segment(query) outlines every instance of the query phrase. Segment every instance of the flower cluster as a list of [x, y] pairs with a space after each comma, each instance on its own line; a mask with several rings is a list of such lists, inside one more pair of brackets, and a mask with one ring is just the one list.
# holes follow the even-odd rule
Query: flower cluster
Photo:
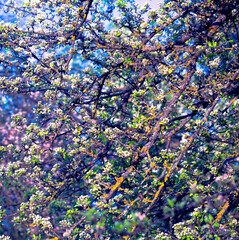
[[113, 167], [113, 164], [112, 163], [108, 161], [108, 163], [107, 161], [103, 168], [103, 172], [106, 173], [112, 172], [111, 171]]
[[71, 222], [70, 222], [67, 220], [63, 220], [59, 222], [60, 226], [65, 227], [71, 227], [72, 226]]
[[89, 202], [88, 198], [90, 198], [86, 195], [81, 195], [77, 200], [76, 206], [81, 206], [86, 208], [88, 204], [88, 200]]
[[121, 147], [117, 147], [116, 149], [117, 153], [118, 156], [122, 158], [127, 158], [131, 156], [131, 152], [127, 150], [125, 150]]
[[50, 217], [45, 217], [47, 218], [42, 217], [39, 215], [37, 215], [33, 213], [31, 213], [30, 216], [33, 222], [34, 227], [35, 226], [39, 226], [43, 229], [48, 230], [52, 229], [53, 227], [50, 221]]
[[1, 235], [0, 238], [0, 240], [11, 240], [9, 236]]
[[195, 238], [193, 239], [197, 238], [198, 234], [197, 230], [192, 228], [192, 227], [186, 225], [188, 225], [192, 224], [192, 220], [189, 220], [185, 222], [181, 222], [173, 225], [174, 233], [176, 235], [177, 239], [182, 239], [188, 237]]
[[218, 67], [220, 62], [220, 58], [218, 57], [216, 58], [212, 61], [209, 62], [209, 66], [212, 68], [217, 68]]
[[118, 134], [121, 132], [117, 127], [115, 128], [106, 128], [104, 132], [109, 140], [111, 140], [117, 138]]
[[155, 240], [170, 240], [171, 238], [169, 234], [162, 232], [161, 232], [157, 234], [155, 238]]

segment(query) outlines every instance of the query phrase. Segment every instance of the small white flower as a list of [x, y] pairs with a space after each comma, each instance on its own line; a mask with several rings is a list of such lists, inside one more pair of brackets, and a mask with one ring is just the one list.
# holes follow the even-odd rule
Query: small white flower
[[212, 61], [209, 62], [209, 66], [212, 68], [217, 68], [219, 66], [220, 58], [218, 57], [216, 58]]
[[200, 126], [202, 122], [202, 121], [203, 120], [199, 119], [195, 121], [195, 124], [198, 126]]
[[195, 72], [197, 76], [202, 76], [203, 74], [203, 70], [201, 69], [197, 69], [196, 72]]
[[54, 85], [59, 86], [61, 82], [61, 80], [62, 79], [58, 78], [56, 79], [52, 82], [53, 84]]
[[62, 42], [66, 41], [66, 38], [65, 37], [59, 37], [56, 39], [60, 42]]
[[63, 113], [62, 109], [57, 109], [56, 112], [57, 115], [63, 115]]
[[68, 229], [64, 232], [63, 237], [69, 237], [70, 233], [71, 235], [71, 231], [72, 230]]
[[65, 220], [63, 220], [59, 222], [61, 226], [66, 227], [71, 227], [72, 225], [69, 221]]
[[215, 110], [211, 112], [211, 116], [214, 116], [218, 114], [218, 110]]
[[42, 13], [39, 14], [35, 17], [41, 22], [46, 19], [46, 16]]
[[88, 196], [86, 195], [81, 195], [77, 200], [76, 206], [81, 206], [86, 207], [88, 202]]
[[29, 6], [33, 7], [37, 7], [38, 5], [41, 1], [42, 0], [30, 0], [29, 5]]
[[63, 151], [61, 147], [58, 147], [54, 149], [54, 153], [57, 154]]
[[0, 240], [11, 240], [9, 236], [1, 235], [0, 238]]

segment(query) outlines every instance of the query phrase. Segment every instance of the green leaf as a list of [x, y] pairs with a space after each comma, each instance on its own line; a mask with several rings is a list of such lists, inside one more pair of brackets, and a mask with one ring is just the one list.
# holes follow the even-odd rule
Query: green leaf
[[169, 199], [167, 199], [167, 201], [170, 207], [173, 208], [174, 206], [174, 201]]
[[218, 222], [214, 222], [214, 226], [217, 227], [219, 227], [219, 223]]

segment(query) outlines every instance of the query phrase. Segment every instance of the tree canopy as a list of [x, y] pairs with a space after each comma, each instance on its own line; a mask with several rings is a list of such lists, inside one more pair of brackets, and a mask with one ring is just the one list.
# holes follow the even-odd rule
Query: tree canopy
[[239, 5], [237, 0], [176, 0], [159, 3], [158, 9], [151, 9], [148, 3], [140, 7], [132, 0], [26, 0], [20, 5], [13, 1], [0, 3], [1, 8], [13, 17], [0, 22], [0, 69], [1, 113], [0, 138], [1, 142], [0, 189], [1, 193], [0, 204], [0, 239], [152, 239], [237, 239], [239, 228], [239, 194], [238, 190], [239, 148]]

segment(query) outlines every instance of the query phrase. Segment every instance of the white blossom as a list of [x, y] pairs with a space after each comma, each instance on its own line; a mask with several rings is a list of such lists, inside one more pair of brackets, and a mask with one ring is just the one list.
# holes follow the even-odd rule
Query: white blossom
[[29, 2], [29, 6], [33, 7], [37, 7], [41, 1], [42, 0], [30, 0]]
[[219, 66], [220, 58], [218, 57], [216, 58], [212, 61], [209, 62], [209, 66], [212, 68], [217, 68]]

